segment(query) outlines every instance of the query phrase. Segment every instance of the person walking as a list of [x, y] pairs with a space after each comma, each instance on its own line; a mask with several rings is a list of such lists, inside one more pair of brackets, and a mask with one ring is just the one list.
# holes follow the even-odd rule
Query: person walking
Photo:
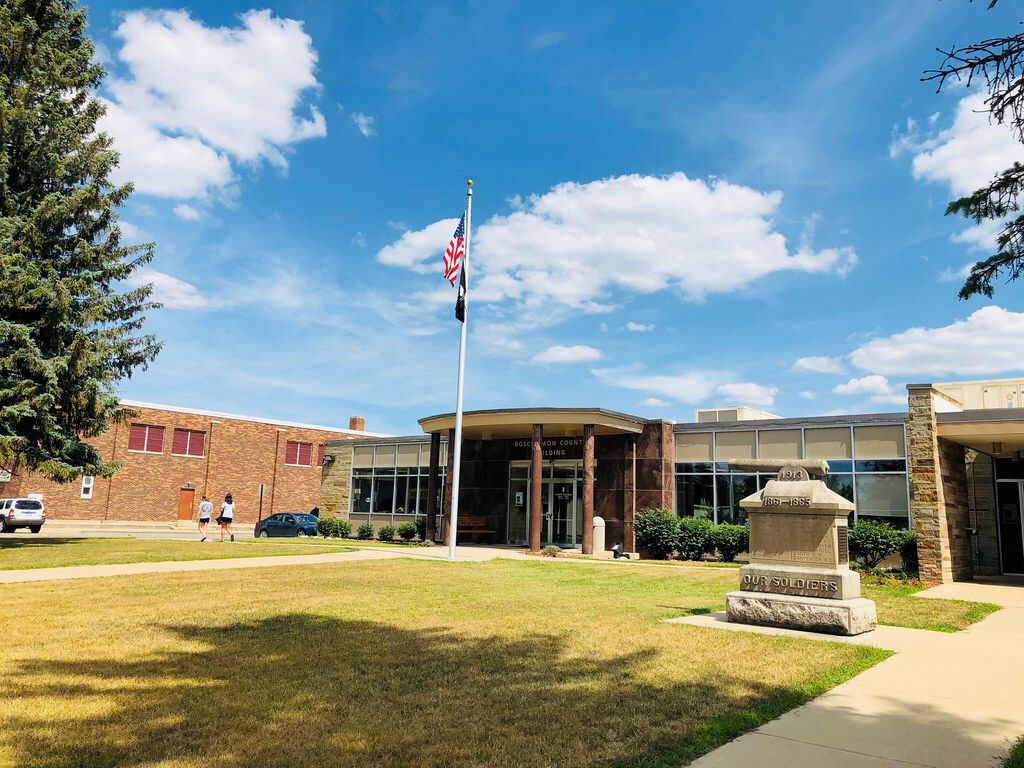
[[217, 520], [220, 525], [220, 537], [222, 543], [226, 532], [230, 537], [230, 541], [234, 542], [234, 536], [231, 528], [235, 504], [234, 505], [232, 494], [228, 493], [225, 497], [224, 501], [221, 506], [220, 514]]
[[207, 528], [211, 518], [213, 507], [213, 503], [208, 500], [207, 496], [203, 495], [199, 508], [198, 519], [198, 530], [201, 536], [201, 542], [206, 540], [207, 536]]

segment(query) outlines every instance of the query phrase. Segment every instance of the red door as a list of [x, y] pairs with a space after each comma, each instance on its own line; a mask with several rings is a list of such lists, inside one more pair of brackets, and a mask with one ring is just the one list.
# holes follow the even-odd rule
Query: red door
[[193, 516], [194, 505], [195, 489], [191, 488], [181, 488], [179, 494], [179, 498], [177, 520], [191, 520]]

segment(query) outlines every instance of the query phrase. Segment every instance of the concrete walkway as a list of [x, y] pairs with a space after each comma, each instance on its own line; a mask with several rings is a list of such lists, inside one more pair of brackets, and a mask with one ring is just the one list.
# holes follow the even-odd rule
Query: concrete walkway
[[[428, 560], [447, 560], [447, 548], [440, 547], [409, 549], [360, 547], [354, 551], [304, 555], [289, 555], [201, 560], [91, 565], [0, 571], [0, 584], [95, 578], [147, 574], [311, 565], [338, 562], [408, 558]], [[480, 562], [496, 558], [529, 558], [520, 551], [495, 547], [479, 547], [459, 545], [456, 558], [460, 562]]]
[[[963, 632], [949, 634], [935, 633], [933, 638], [907, 648], [824, 695], [693, 762], [698, 768], [721, 768], [746, 765], [762, 768], [871, 768], [921, 766], [937, 768], [998, 767], [1012, 743], [1024, 733], [1024, 663], [1024, 608], [1014, 607], [1001, 610]], [[967, 590], [959, 595], [988, 600], [989, 590]]]

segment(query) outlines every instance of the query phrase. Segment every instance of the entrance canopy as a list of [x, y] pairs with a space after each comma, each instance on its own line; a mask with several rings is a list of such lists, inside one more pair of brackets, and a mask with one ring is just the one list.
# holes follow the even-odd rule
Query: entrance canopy
[[[640, 433], [647, 420], [636, 416], [598, 408], [517, 408], [469, 411], [463, 412], [463, 436], [467, 439], [484, 439], [521, 438], [531, 436], [533, 425], [542, 425], [545, 437], [578, 436], [582, 434], [584, 425], [593, 425], [596, 435]], [[448, 413], [424, 418], [418, 421], [425, 433], [445, 433], [455, 427], [455, 413]]]
[[990, 455], [997, 456], [1011, 454], [1017, 451], [1024, 451], [1024, 409], [1012, 408], [1008, 409], [983, 409], [958, 412], [936, 413], [937, 436]]

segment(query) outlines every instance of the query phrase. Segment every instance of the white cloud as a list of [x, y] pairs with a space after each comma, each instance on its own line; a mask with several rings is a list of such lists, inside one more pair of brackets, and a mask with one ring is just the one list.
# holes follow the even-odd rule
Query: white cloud
[[140, 228], [134, 224], [124, 220], [119, 220], [118, 224], [122, 237], [129, 241], [138, 241], [141, 233]]
[[373, 126], [374, 122], [374, 117], [361, 113], [354, 113], [350, 116], [362, 135], [367, 138], [375, 135], [376, 132]]
[[814, 400], [816, 397], [816, 393], [812, 391], [808, 390], [803, 390], [799, 392], [799, 396], [803, 399], [808, 400]]
[[299, 21], [274, 17], [270, 11], [249, 11], [241, 16], [241, 27], [207, 27], [184, 11], [127, 11], [114, 34], [122, 43], [116, 58], [127, 69], [128, 77], [110, 79], [108, 113], [100, 122], [100, 128], [113, 136], [122, 161], [114, 176], [116, 181], [133, 180], [139, 192], [180, 199], [200, 197], [233, 181], [232, 160], [250, 163], [266, 160], [282, 168], [286, 167], [285, 153], [294, 142], [326, 135], [326, 120], [316, 107], [303, 108], [304, 93], [320, 88], [314, 73], [318, 55]]
[[[845, 247], [815, 250], [805, 243], [791, 251], [784, 236], [773, 228], [773, 220], [781, 203], [781, 192], [764, 192], [719, 180], [703, 181], [677, 173], [664, 177], [629, 175], [581, 184], [566, 182], [523, 203], [522, 209], [487, 220], [474, 231], [475, 297], [478, 302], [515, 301], [529, 310], [542, 307], [550, 317], [559, 307], [579, 311], [606, 311], [614, 306], [607, 301], [614, 288], [638, 294], [674, 288], [687, 300], [700, 300], [710, 294], [736, 291], [769, 274], [784, 271], [845, 274], [857, 260], [853, 249]], [[407, 234], [378, 253], [378, 260], [423, 272], [434, 269], [457, 221], [447, 220]], [[533, 317], [537, 312], [525, 311], [520, 314]]]
[[666, 401], [658, 398], [652, 397], [648, 397], [641, 401], [639, 405], [650, 407], [665, 407], [671, 405]]
[[995, 248], [996, 239], [1003, 226], [1003, 222], [996, 220], [986, 220], [981, 223], [970, 227], [952, 236], [951, 241], [967, 245], [969, 250], [976, 251], [991, 251]]
[[[945, 183], [956, 196], [968, 194], [988, 183], [995, 174], [1011, 166], [1014, 161], [1024, 161], [1024, 147], [1014, 137], [1008, 126], [990, 122], [983, 91], [973, 91], [959, 100], [951, 127], [932, 135], [923, 135], [919, 124], [909, 119], [905, 133], [896, 135], [890, 147], [890, 155], [896, 157], [904, 153], [912, 154], [912, 167], [914, 179]], [[937, 116], [931, 116], [929, 127], [937, 122]]]
[[836, 374], [841, 374], [845, 372], [845, 366], [841, 357], [815, 356], [800, 357], [793, 365], [791, 370], [806, 372]]
[[550, 364], [569, 364], [591, 362], [597, 361], [603, 357], [603, 353], [598, 349], [584, 345], [576, 345], [570, 346], [554, 345], [533, 357], [532, 362]]
[[834, 386], [833, 393], [843, 395], [888, 395], [893, 393], [893, 389], [885, 376], [875, 374], [851, 379], [845, 383]]
[[174, 213], [180, 218], [187, 221], [197, 221], [201, 219], [202, 215], [200, 211], [194, 207], [190, 205], [182, 203], [174, 207]]
[[747, 382], [743, 383], [726, 383], [718, 386], [716, 390], [719, 394], [724, 396], [727, 402], [736, 404], [760, 406], [770, 406], [774, 404], [775, 397], [778, 391], [777, 387], [771, 387], [752, 383]]
[[966, 279], [975, 263], [969, 262], [958, 270], [954, 270], [950, 268], [942, 270], [939, 274], [939, 280], [943, 282], [961, 282]]
[[635, 366], [613, 368], [592, 369], [591, 373], [601, 382], [622, 388], [655, 393], [683, 403], [693, 404], [705, 401], [715, 390], [717, 383], [721, 381], [722, 375], [714, 372], [694, 372], [677, 375], [648, 375]]
[[860, 370], [886, 375], [924, 376], [979, 375], [987, 376], [1002, 372], [1020, 371], [1024, 366], [1024, 313], [1016, 313], [997, 306], [988, 306], [977, 310], [965, 319], [937, 328], [916, 327], [888, 336], [873, 339], [859, 346], [849, 357]]
[[655, 324], [645, 324], [629, 321], [625, 326], [627, 330], [635, 332], [648, 332], [655, 329]]
[[147, 267], [143, 267], [135, 272], [127, 282], [134, 287], [148, 283], [153, 283], [153, 290], [152, 299], [163, 304], [166, 308], [179, 309], [203, 309], [209, 306], [209, 300], [192, 284], [163, 272], [158, 271]]

